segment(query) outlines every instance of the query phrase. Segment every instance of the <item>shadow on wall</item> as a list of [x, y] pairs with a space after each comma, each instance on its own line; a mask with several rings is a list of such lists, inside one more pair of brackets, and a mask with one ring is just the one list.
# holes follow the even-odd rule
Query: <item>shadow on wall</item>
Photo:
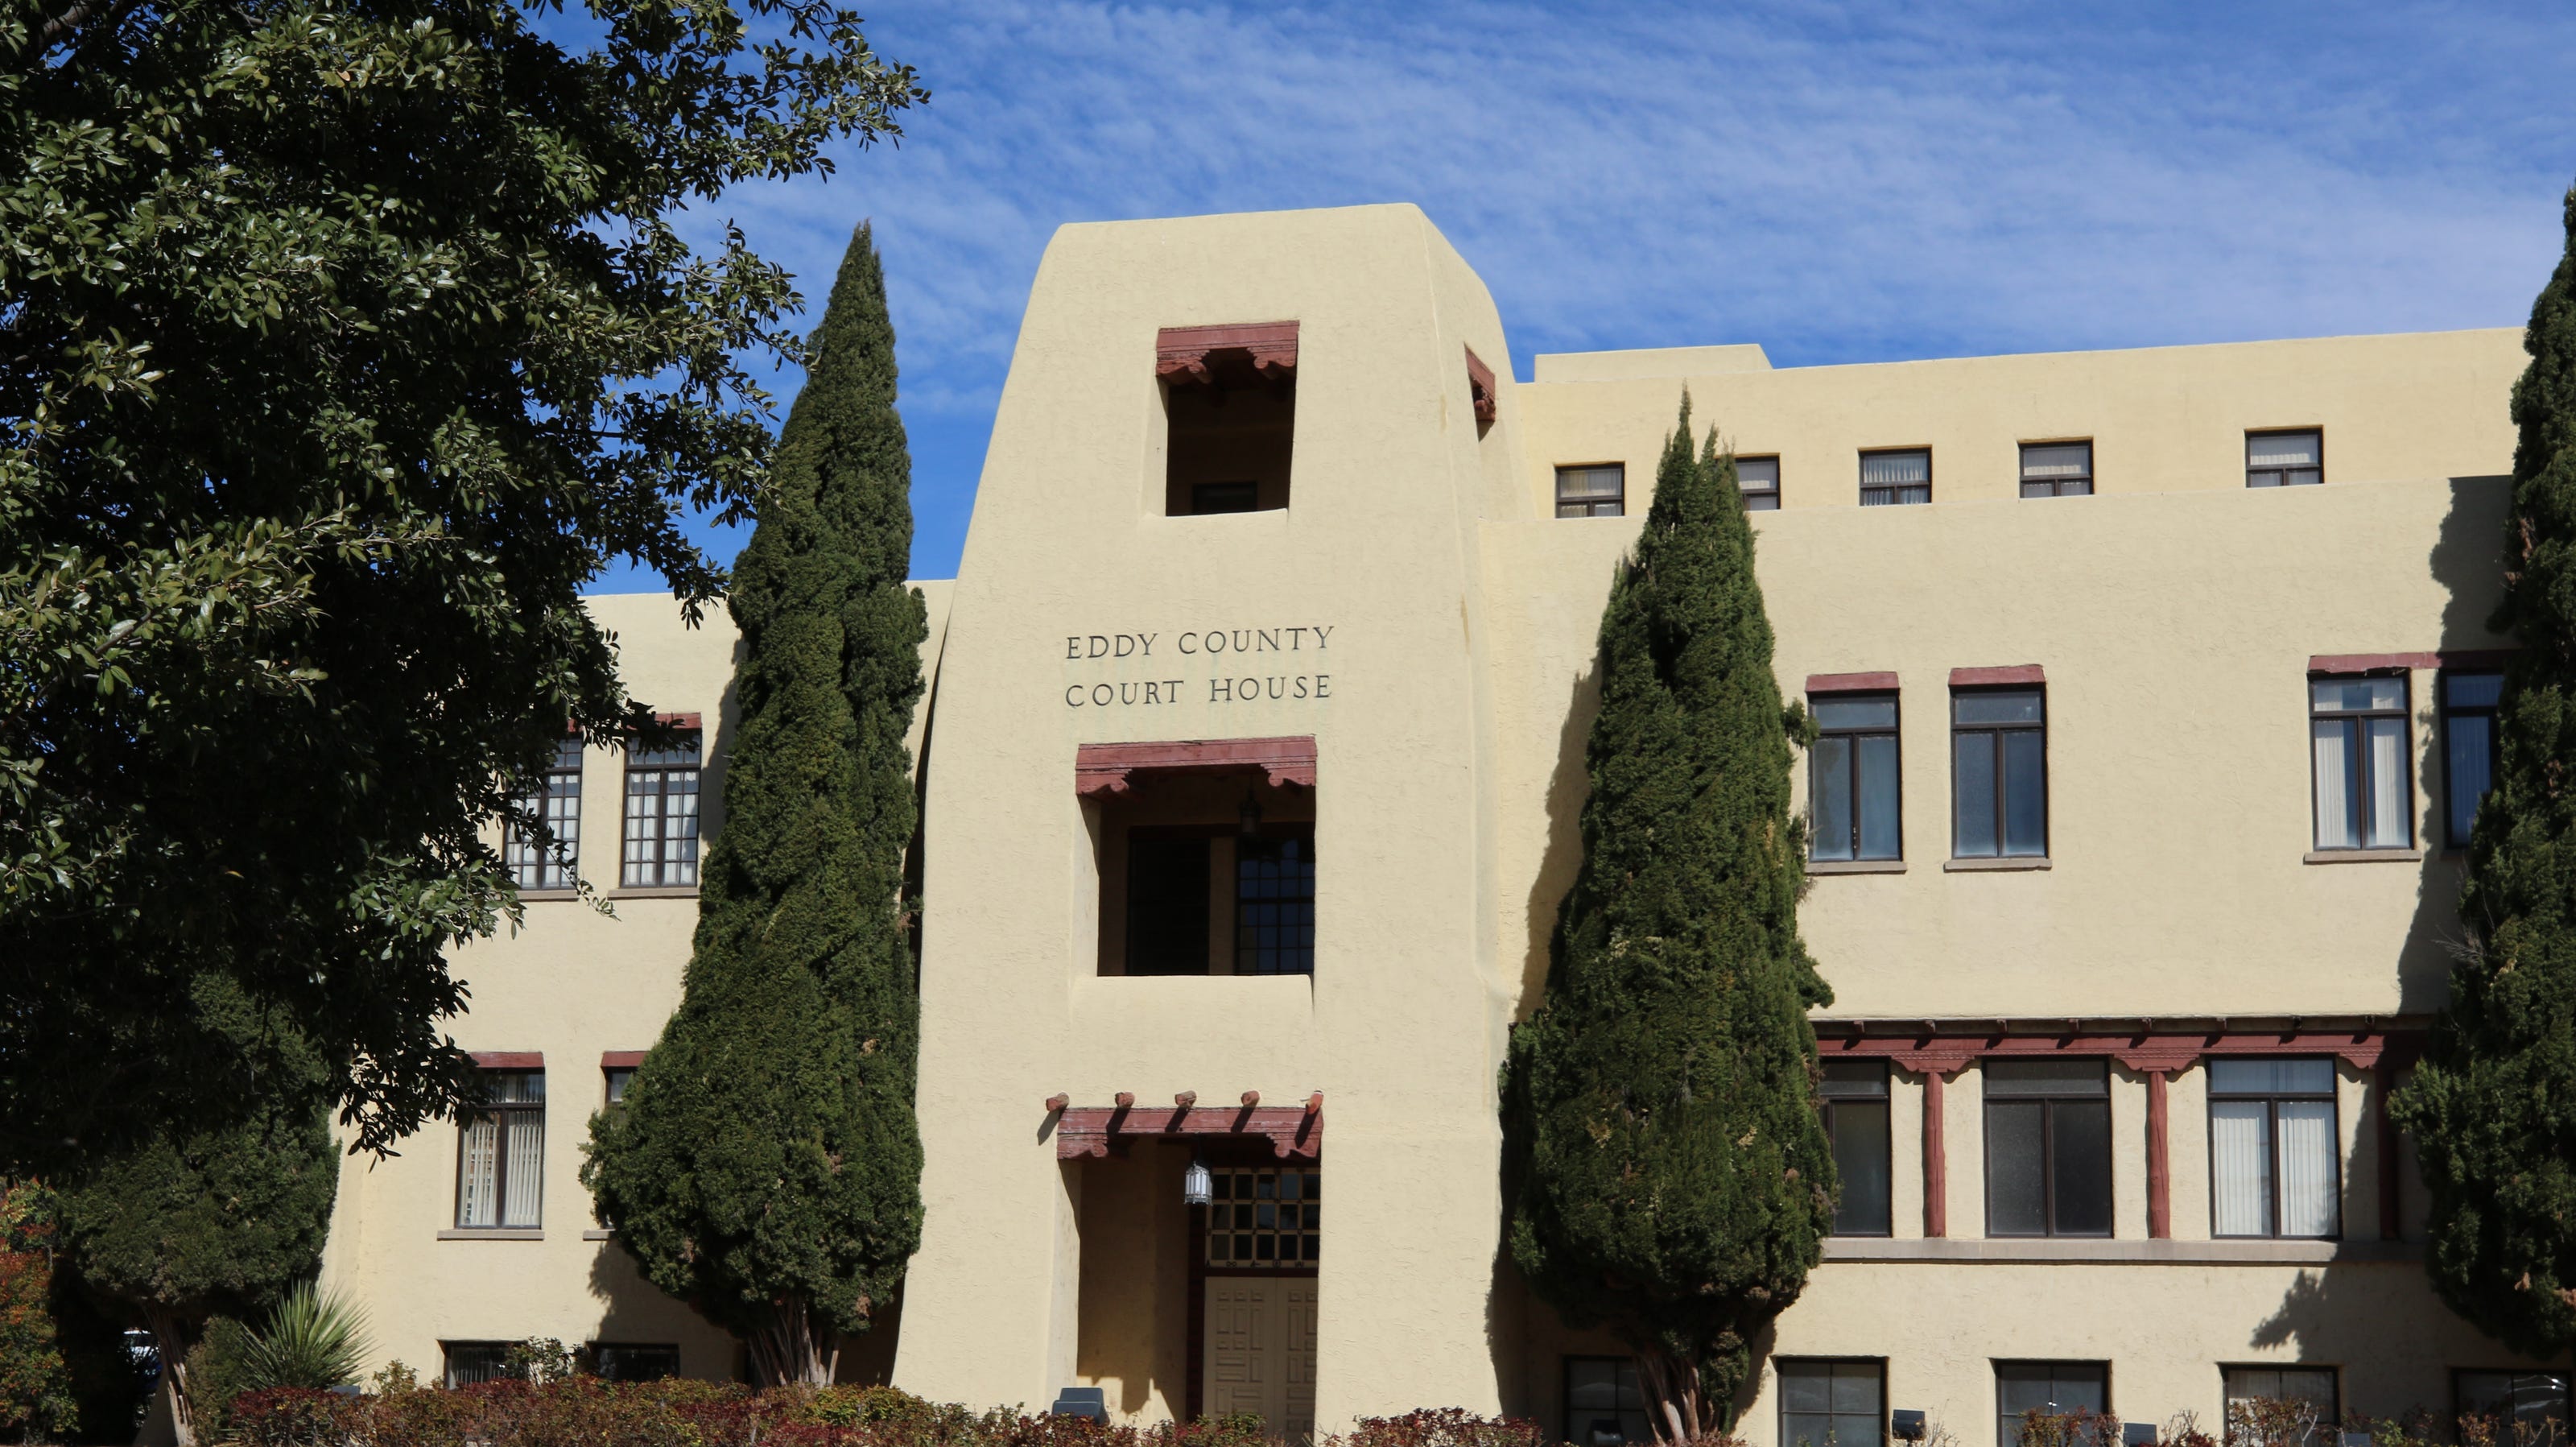
[[[2430, 720], [2416, 738], [2419, 778], [2430, 783], [2431, 812], [2421, 823], [2422, 850], [2416, 911], [2396, 961], [2401, 1012], [2429, 1014], [2446, 1001], [2450, 968], [2466, 939], [2457, 911], [2461, 856], [2447, 852], [2447, 786], [2438, 696], [2412, 700], [2417, 720]], [[2451, 501], [2427, 558], [2428, 572], [2446, 593], [2439, 640], [2444, 651], [2494, 649], [2509, 642], [2488, 631], [2488, 621], [2501, 598], [2505, 520], [2510, 497], [2510, 477], [2470, 476], [2450, 478]]]
[[1552, 939], [1562, 901], [1579, 874], [1582, 860], [1581, 818], [1589, 786], [1585, 755], [1589, 731], [1601, 704], [1601, 664], [1597, 653], [1573, 679], [1545, 799], [1548, 837], [1526, 901], [1527, 934], [1520, 994], [1514, 1013], [1515, 1022], [1527, 1019], [1541, 1000], [1550, 966]]

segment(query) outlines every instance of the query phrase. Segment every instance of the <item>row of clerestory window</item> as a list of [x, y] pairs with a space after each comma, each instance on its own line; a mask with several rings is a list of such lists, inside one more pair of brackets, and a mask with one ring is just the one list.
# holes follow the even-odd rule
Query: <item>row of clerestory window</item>
[[[1858, 453], [1858, 502], [1863, 506], [1926, 504], [1933, 500], [1933, 451], [1930, 447], [1868, 449]], [[2094, 490], [2094, 442], [2089, 438], [2019, 444], [2019, 493], [2024, 499], [2091, 495]], [[2321, 430], [2247, 432], [2246, 437], [2246, 486], [2260, 488], [2323, 483]], [[1557, 467], [1556, 515], [1561, 518], [1621, 516], [1626, 513], [1625, 464], [1591, 463]], [[1781, 459], [1776, 455], [1747, 455], [1734, 458], [1743, 504], [1748, 511], [1777, 510], [1780, 505]]]

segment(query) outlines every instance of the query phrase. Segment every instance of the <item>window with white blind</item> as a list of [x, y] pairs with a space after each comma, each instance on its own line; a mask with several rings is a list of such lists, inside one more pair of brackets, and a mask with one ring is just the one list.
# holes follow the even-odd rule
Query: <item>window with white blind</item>
[[525, 890], [555, 890], [576, 888], [580, 814], [580, 794], [583, 741], [577, 734], [563, 739], [537, 790], [519, 800], [524, 809], [542, 823], [542, 832], [512, 827], [506, 842], [506, 861], [518, 888]]
[[1865, 506], [1917, 504], [1930, 503], [1932, 492], [1931, 453], [1929, 448], [1867, 452], [1860, 454], [1860, 502]]
[[1556, 469], [1557, 517], [1620, 516], [1624, 514], [1624, 463], [1579, 466], [1561, 466]]
[[2405, 849], [2412, 846], [2412, 793], [2407, 728], [2407, 678], [2396, 676], [2311, 679], [2311, 723], [2315, 849], [2320, 851], [2346, 849]]
[[2318, 484], [2322, 482], [2321, 433], [2315, 430], [2247, 433], [2247, 486], [2255, 488]]
[[631, 752], [627, 761], [622, 884], [627, 887], [694, 886], [698, 883], [700, 734], [689, 730], [670, 748]]
[[2340, 1170], [2334, 1064], [2332, 1057], [2285, 1059], [2213, 1059], [2208, 1063], [2213, 1236], [2330, 1238], [2339, 1235]]
[[2093, 447], [2090, 441], [2021, 445], [2020, 495], [2024, 498], [2091, 495], [2093, 488]]
[[543, 1070], [490, 1070], [481, 1072], [482, 1102], [460, 1126], [456, 1218], [459, 1229], [539, 1227], [543, 1174], [545, 1088]]
[[1780, 506], [1779, 483], [1779, 460], [1777, 456], [1737, 457], [1736, 462], [1740, 490], [1746, 511], [1777, 510]]

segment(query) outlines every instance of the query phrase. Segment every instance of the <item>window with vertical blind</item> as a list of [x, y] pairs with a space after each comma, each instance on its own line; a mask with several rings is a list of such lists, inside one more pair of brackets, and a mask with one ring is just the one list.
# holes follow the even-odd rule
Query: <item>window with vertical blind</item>
[[1860, 454], [1860, 501], [1863, 506], [1927, 504], [1932, 496], [1931, 452], [1928, 448], [1869, 452]]
[[2090, 441], [2039, 444], [2023, 443], [2020, 449], [2020, 496], [2026, 498], [2091, 495], [2093, 488], [2093, 447]]
[[1746, 511], [1777, 510], [1780, 505], [1779, 485], [1780, 481], [1779, 458], [1775, 456], [1739, 457], [1736, 461], [1740, 490]]
[[1776, 1364], [1779, 1384], [1781, 1447], [1880, 1447], [1885, 1440], [1884, 1363], [1877, 1360], [1814, 1360], [1782, 1359]]
[[543, 1070], [488, 1070], [480, 1072], [481, 1103], [460, 1126], [455, 1225], [460, 1228], [534, 1228], [540, 1226], [543, 1173], [545, 1083]]
[[2453, 848], [2467, 847], [2478, 807], [2494, 784], [2500, 760], [2497, 710], [2501, 700], [2502, 674], [2491, 672], [2446, 672], [2441, 678], [2446, 841]]
[[1889, 1075], [1885, 1060], [1825, 1061], [1818, 1089], [1825, 1126], [1841, 1187], [1833, 1224], [1835, 1235], [1888, 1236], [1892, 1228], [1891, 1184], [1892, 1176]]
[[627, 761], [622, 884], [628, 887], [694, 886], [698, 883], [700, 734], [684, 732], [672, 748], [631, 752]]
[[521, 799], [522, 806], [542, 823], [542, 832], [511, 828], [506, 843], [506, 861], [518, 888], [525, 890], [573, 889], [577, 883], [581, 772], [584, 744], [580, 736], [573, 735], [563, 739], [537, 790]]
[[2312, 430], [2247, 433], [2247, 486], [2255, 488], [2318, 484], [2322, 482], [2321, 432]]
[[2311, 679], [2311, 730], [2315, 848], [2320, 851], [2347, 849], [2404, 849], [2412, 847], [2412, 794], [2407, 731], [2407, 677], [2385, 676]]
[[1619, 516], [1624, 514], [1624, 463], [1581, 466], [1561, 466], [1556, 469], [1556, 500], [1558, 517]]
[[1898, 699], [1894, 694], [1832, 694], [1815, 696], [1808, 705], [1820, 732], [1810, 755], [1811, 859], [1825, 861], [1892, 860], [1902, 858], [1899, 760]]
[[2213, 1236], [2332, 1238], [2339, 1234], [2340, 1154], [2335, 1093], [2335, 1062], [2330, 1056], [2292, 1059], [2211, 1059], [2208, 1064]]

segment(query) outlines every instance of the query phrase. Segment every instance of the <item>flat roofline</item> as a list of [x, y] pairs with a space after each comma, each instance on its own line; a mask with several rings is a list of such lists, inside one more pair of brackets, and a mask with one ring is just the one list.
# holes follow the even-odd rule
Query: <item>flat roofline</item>
[[[2365, 333], [2154, 344], [2148, 346], [1987, 353], [1774, 367], [1758, 344], [1664, 348], [1539, 355], [1533, 358], [1533, 385], [1673, 379], [1754, 371], [1812, 371], [1923, 366], [2004, 360], [2112, 356], [2162, 352], [2321, 345], [2358, 342], [2397, 342], [2419, 339], [2521, 334], [2523, 326], [2515, 325], [2388, 333]], [[1747, 353], [1760, 360], [1749, 366], [1734, 358]]]

